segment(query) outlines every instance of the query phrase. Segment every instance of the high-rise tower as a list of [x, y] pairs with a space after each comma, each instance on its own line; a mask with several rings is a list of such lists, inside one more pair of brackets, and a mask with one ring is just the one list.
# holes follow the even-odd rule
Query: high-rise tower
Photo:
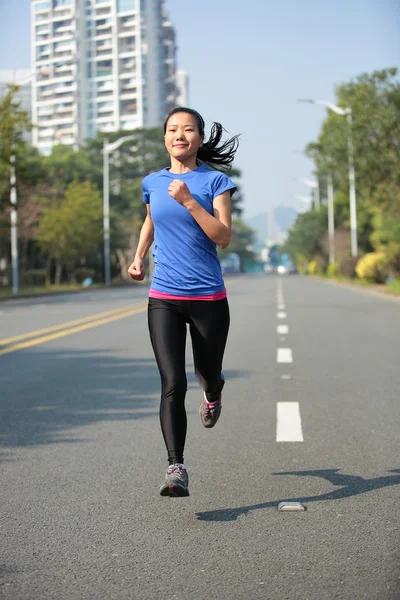
[[164, 7], [164, 0], [32, 0], [32, 120], [36, 126], [33, 131], [33, 143], [44, 153], [49, 153], [53, 144], [62, 143], [77, 146], [87, 138], [95, 136], [97, 131], [114, 131], [161, 125], [169, 109], [176, 104], [178, 92], [176, 84], [176, 49], [175, 32]]

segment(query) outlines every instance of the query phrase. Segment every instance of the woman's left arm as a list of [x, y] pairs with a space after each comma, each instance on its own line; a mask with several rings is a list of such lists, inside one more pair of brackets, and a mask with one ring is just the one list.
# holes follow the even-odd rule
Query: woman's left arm
[[231, 192], [228, 190], [216, 197], [213, 202], [214, 216], [210, 214], [191, 196], [190, 192], [185, 183], [179, 180], [174, 180], [169, 187], [169, 194], [173, 197], [188, 210], [207, 236], [221, 248], [225, 248], [230, 244], [231, 230]]

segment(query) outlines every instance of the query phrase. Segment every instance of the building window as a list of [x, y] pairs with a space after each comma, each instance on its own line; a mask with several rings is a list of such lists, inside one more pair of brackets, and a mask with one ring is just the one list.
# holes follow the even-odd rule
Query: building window
[[130, 12], [135, 11], [135, 0], [117, 0], [117, 11], [120, 12]]
[[46, 1], [41, 1], [43, 2], [40, 2], [35, 5], [35, 10], [36, 12], [40, 11], [47, 10], [50, 8], [50, 2]]
[[70, 5], [72, 4], [72, 0], [53, 0], [53, 8], [57, 8], [57, 7]]

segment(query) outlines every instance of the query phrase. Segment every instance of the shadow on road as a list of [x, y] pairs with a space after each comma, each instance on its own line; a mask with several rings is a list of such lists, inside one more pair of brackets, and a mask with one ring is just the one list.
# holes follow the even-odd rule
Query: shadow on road
[[275, 475], [288, 475], [320, 477], [341, 488], [316, 496], [312, 496], [289, 498], [281, 498], [277, 500], [234, 508], [223, 509], [196, 513], [197, 519], [204, 521], [234, 521], [240, 516], [255, 510], [270, 508], [277, 508], [278, 503], [282, 501], [294, 501], [304, 503], [308, 503], [329, 500], [335, 500], [354, 496], [378, 489], [400, 484], [400, 469], [389, 470], [390, 473], [399, 473], [399, 475], [391, 475], [369, 479], [364, 479], [363, 477], [343, 474], [338, 473], [339, 469], [329, 469], [325, 470], [273, 473]]
[[[103, 421], [134, 420], [154, 417], [158, 419], [160, 390], [160, 378], [155, 361], [152, 357], [142, 358], [118, 358], [106, 350], [89, 351], [71, 350], [40, 351], [36, 348], [34, 352], [22, 351], [18, 359], [2, 365], [0, 377], [0, 449], [4, 448], [0, 458], [4, 463], [13, 459], [10, 450], [16, 447], [26, 447], [58, 443], [75, 443], [82, 440], [82, 436], [76, 436], [77, 428]], [[193, 375], [193, 365], [187, 363], [188, 389], [199, 387]], [[227, 378], [233, 378], [246, 375], [236, 371], [227, 371]]]

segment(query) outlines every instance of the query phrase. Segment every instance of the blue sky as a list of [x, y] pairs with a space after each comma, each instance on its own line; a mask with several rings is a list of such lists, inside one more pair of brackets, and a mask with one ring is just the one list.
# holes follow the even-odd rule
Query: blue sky
[[[302, 97], [335, 100], [334, 89], [336, 85], [355, 78], [359, 73], [400, 65], [400, 6], [398, 0], [337, 0], [331, 3], [324, 0], [254, 0], [246, 2], [235, 0], [167, 0], [166, 5], [177, 32], [178, 44], [178, 67], [184, 69], [190, 77], [190, 105], [203, 114], [207, 125], [213, 120], [220, 121], [229, 132], [242, 134], [236, 164], [242, 171], [242, 181], [245, 198], [245, 216], [251, 217], [276, 205], [300, 206], [294, 195], [307, 195], [310, 191], [304, 185], [291, 181], [290, 177], [308, 177], [312, 175], [313, 163], [301, 154], [306, 144], [317, 137], [325, 112], [324, 107], [297, 103], [296, 99]], [[30, 68], [30, 0], [0, 0], [0, 69]]]

